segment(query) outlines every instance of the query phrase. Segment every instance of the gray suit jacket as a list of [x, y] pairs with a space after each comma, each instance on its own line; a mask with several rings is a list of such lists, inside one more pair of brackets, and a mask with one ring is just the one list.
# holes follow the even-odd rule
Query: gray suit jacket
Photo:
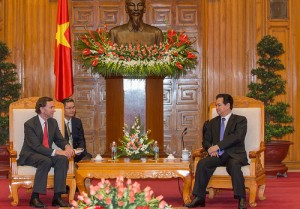
[[24, 141], [22, 149], [17, 162], [18, 165], [26, 165], [26, 159], [33, 153], [37, 153], [50, 157], [53, 152], [53, 150], [51, 147], [54, 142], [58, 147], [59, 147], [64, 150], [66, 145], [68, 144], [68, 141], [64, 139], [59, 129], [58, 124], [56, 120], [52, 118], [47, 119], [48, 124], [48, 128], [49, 142], [50, 148], [47, 148], [43, 146], [43, 132], [41, 124], [37, 114], [37, 116], [34, 117], [25, 122], [24, 127]]
[[246, 117], [232, 114], [228, 120], [224, 134], [224, 137], [222, 141], [220, 141], [220, 132], [221, 118], [222, 117], [218, 116], [212, 119], [207, 125], [207, 129], [204, 135], [202, 144], [205, 149], [208, 150], [208, 148], [214, 145], [218, 145], [220, 149], [224, 149], [226, 153], [228, 153], [231, 158], [238, 160], [243, 164], [246, 165], [248, 164], [247, 155], [245, 148], [245, 138], [247, 130], [247, 121]]

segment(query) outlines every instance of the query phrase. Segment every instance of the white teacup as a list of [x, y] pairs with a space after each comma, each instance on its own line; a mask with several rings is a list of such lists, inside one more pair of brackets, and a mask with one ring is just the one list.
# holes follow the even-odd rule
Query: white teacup
[[97, 154], [95, 158], [95, 160], [102, 160], [102, 158], [100, 154]]
[[183, 151], [182, 149], [182, 160], [186, 161], [189, 160], [190, 155], [191, 157], [191, 152], [188, 150], [184, 149]]

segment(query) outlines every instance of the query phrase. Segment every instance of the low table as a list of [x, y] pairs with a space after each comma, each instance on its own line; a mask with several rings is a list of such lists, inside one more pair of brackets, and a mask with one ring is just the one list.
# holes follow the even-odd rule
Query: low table
[[191, 201], [190, 196], [191, 185], [192, 179], [191, 181], [190, 161], [181, 161], [180, 159], [168, 160], [167, 159], [151, 160], [148, 159], [145, 163], [140, 160], [129, 160], [125, 158], [114, 160], [104, 158], [103, 160], [99, 161], [92, 160], [88, 161], [81, 161], [77, 163], [78, 167], [76, 171], [76, 182], [80, 193], [83, 191], [87, 192], [85, 185], [85, 179], [90, 178], [88, 179], [94, 178], [98, 179], [103, 178], [115, 178], [121, 176], [132, 179], [140, 179], [151, 178], [164, 179], [175, 178], [179, 177], [183, 179], [184, 183], [183, 194], [183, 200], [185, 204]]

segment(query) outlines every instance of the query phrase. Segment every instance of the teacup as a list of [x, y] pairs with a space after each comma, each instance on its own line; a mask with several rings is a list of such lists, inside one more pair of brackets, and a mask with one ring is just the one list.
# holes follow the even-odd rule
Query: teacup
[[190, 155], [191, 157], [191, 152], [188, 150], [184, 149], [183, 151], [182, 149], [182, 160], [186, 161], [189, 160]]
[[97, 154], [95, 158], [95, 160], [102, 160], [102, 158], [100, 154]]

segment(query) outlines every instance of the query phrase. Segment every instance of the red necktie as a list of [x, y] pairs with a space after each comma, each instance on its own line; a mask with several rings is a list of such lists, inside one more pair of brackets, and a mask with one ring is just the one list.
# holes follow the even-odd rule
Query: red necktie
[[47, 123], [45, 120], [44, 124], [44, 128], [43, 141], [43, 145], [48, 148], [49, 148], [48, 137]]

